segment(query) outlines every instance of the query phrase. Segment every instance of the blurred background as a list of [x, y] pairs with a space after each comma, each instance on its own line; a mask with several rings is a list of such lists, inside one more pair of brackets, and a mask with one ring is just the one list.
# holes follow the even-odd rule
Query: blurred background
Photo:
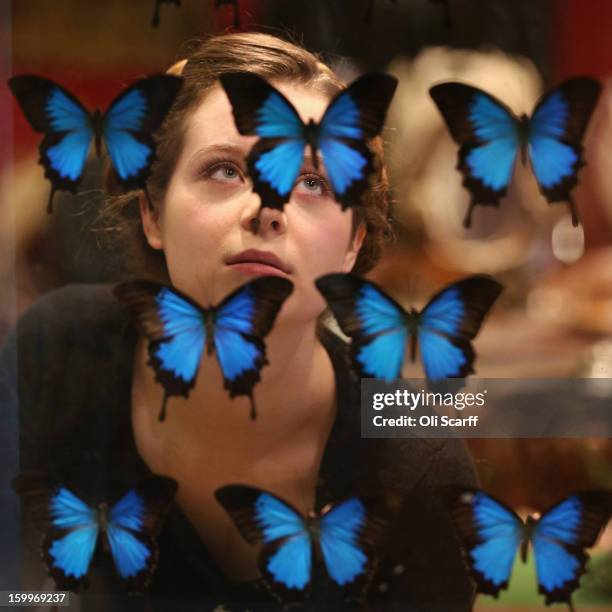
[[[181, 5], [161, 4], [159, 28], [152, 28], [155, 0], [20, 0], [0, 2], [0, 82], [13, 75], [31, 73], [57, 80], [91, 108], [105, 108], [123, 86], [142, 76], [167, 69], [193, 38], [234, 28], [262, 30], [292, 39], [321, 54], [346, 81], [367, 70], [388, 70], [401, 80], [385, 131], [397, 234], [380, 265], [369, 275], [404, 304], [420, 306], [442, 285], [473, 272], [493, 273], [507, 288], [475, 343], [478, 377], [518, 378], [590, 377], [612, 379], [612, 138], [612, 2], [605, 0], [236, 0], [182, 0]], [[469, 199], [456, 169], [457, 149], [427, 91], [432, 84], [449, 79], [462, 80], [492, 93], [518, 113], [530, 113], [541, 94], [567, 77], [585, 74], [600, 79], [604, 89], [585, 138], [586, 165], [574, 194], [583, 225], [573, 229], [565, 205], [549, 205], [539, 193], [530, 169], [519, 167], [499, 209], [476, 207], [470, 231], [461, 226]], [[52, 288], [73, 282], [113, 282], [124, 270], [116, 251], [105, 247], [94, 227], [101, 197], [101, 162], [91, 157], [79, 194], [57, 193], [53, 216], [45, 213], [50, 186], [37, 162], [40, 136], [32, 131], [4, 84], [0, 89], [0, 118], [4, 140], [0, 144], [0, 339], [32, 301]], [[468, 440], [484, 487], [518, 509], [540, 511], [575, 489], [612, 486], [612, 442], [606, 439], [578, 440]], [[612, 536], [608, 531], [595, 552], [594, 563], [576, 600], [612, 611]], [[533, 567], [517, 570], [511, 591], [499, 604], [525, 610], [542, 604], [534, 589]], [[479, 598], [479, 607], [489, 605], [491, 598]]]

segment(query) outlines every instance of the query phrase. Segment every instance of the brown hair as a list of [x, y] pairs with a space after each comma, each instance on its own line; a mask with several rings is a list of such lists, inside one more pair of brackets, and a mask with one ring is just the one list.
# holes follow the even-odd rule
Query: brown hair
[[[213, 87], [222, 73], [250, 72], [268, 80], [283, 80], [312, 87], [331, 98], [345, 87], [328, 67], [313, 54], [298, 46], [271, 35], [260, 33], [234, 33], [215, 36], [202, 40], [188, 58], [173, 65], [168, 72], [181, 75], [184, 81], [180, 92], [157, 134], [157, 157], [146, 185], [153, 203], [162, 202], [182, 148], [188, 117], [201, 102], [208, 90]], [[168, 283], [168, 275], [163, 252], [150, 248], [144, 235], [136, 202], [139, 194], [132, 193], [109, 197], [101, 212], [102, 223], [128, 250], [131, 272]], [[355, 208], [353, 215], [353, 233], [361, 222], [366, 225], [366, 234], [353, 270], [357, 273], [364, 273], [376, 264], [381, 255], [383, 244], [390, 231], [388, 215], [388, 181], [383, 162], [383, 150], [381, 138], [376, 138], [370, 144], [375, 160], [375, 174], [370, 187], [363, 200], [363, 206]]]

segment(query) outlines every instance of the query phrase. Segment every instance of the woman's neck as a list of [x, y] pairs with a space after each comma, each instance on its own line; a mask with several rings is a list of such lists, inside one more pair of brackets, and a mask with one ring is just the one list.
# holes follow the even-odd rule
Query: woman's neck
[[251, 420], [249, 398], [230, 398], [223, 386], [219, 365], [214, 357], [204, 356], [195, 386], [187, 399], [173, 397], [168, 401], [166, 422], [160, 423], [157, 418], [163, 392], [147, 362], [146, 342], [140, 341], [137, 348], [132, 389], [132, 419], [136, 446], [141, 457], [153, 472], [175, 478], [179, 484], [176, 500], [217, 562], [228, 575], [236, 579], [250, 579], [257, 576], [256, 562], [257, 550], [246, 543], [214, 498], [214, 492], [218, 487], [231, 483], [243, 483], [272, 491], [305, 513], [314, 509], [317, 479], [322, 459], [336, 413], [336, 390], [333, 366], [312, 325], [301, 330], [276, 328], [266, 340], [269, 364], [262, 371], [262, 380], [254, 388], [258, 412], [257, 420]]
[[[201, 363], [196, 383], [188, 398], [172, 397], [168, 400], [166, 422], [160, 423], [157, 418], [163, 397], [163, 388], [155, 381], [152, 368], [147, 365], [146, 340], [138, 343], [134, 374], [139, 409], [132, 414], [136, 424], [145, 428], [153, 439], [163, 438], [170, 444], [182, 444], [193, 436], [194, 446], [198, 447], [197, 440], [210, 445], [211, 439], [220, 444], [227, 443], [239, 452], [256, 453], [258, 448], [270, 450], [277, 444], [284, 444], [299, 432], [302, 436], [305, 431], [327, 438], [335, 417], [335, 383], [333, 367], [325, 349], [318, 340], [314, 322], [303, 326], [289, 325], [275, 328], [266, 339], [268, 364], [261, 369], [261, 380], [253, 389], [258, 418], [254, 421], [250, 418], [250, 400], [244, 396], [231, 397], [223, 387], [223, 380], [216, 357], [205, 355]], [[248, 449], [241, 449], [241, 443], [248, 444]]]

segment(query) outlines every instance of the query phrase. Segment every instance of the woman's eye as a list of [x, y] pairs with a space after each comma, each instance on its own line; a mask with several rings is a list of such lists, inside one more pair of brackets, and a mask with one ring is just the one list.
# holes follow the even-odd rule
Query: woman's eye
[[296, 186], [296, 191], [300, 191], [309, 195], [320, 196], [324, 196], [328, 195], [329, 191], [326, 181], [320, 177], [314, 176], [307, 176], [302, 178], [301, 178]]
[[241, 173], [239, 169], [232, 164], [218, 164], [205, 171], [205, 176], [210, 179], [227, 182], [234, 182], [238, 179], [241, 179]]

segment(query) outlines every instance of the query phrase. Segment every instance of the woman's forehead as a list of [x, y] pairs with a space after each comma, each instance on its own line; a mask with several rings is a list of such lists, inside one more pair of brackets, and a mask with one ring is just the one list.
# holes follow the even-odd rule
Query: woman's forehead
[[[238, 146], [242, 145], [251, 147], [257, 137], [245, 137], [240, 135], [236, 128], [233, 117], [231, 104], [220, 84], [216, 84], [205, 96], [200, 105], [196, 108], [187, 121], [186, 146], [189, 148], [231, 143]], [[321, 119], [329, 103], [329, 99], [323, 94], [305, 86], [279, 82], [273, 84], [293, 105], [304, 122], [312, 119], [317, 122]]]

